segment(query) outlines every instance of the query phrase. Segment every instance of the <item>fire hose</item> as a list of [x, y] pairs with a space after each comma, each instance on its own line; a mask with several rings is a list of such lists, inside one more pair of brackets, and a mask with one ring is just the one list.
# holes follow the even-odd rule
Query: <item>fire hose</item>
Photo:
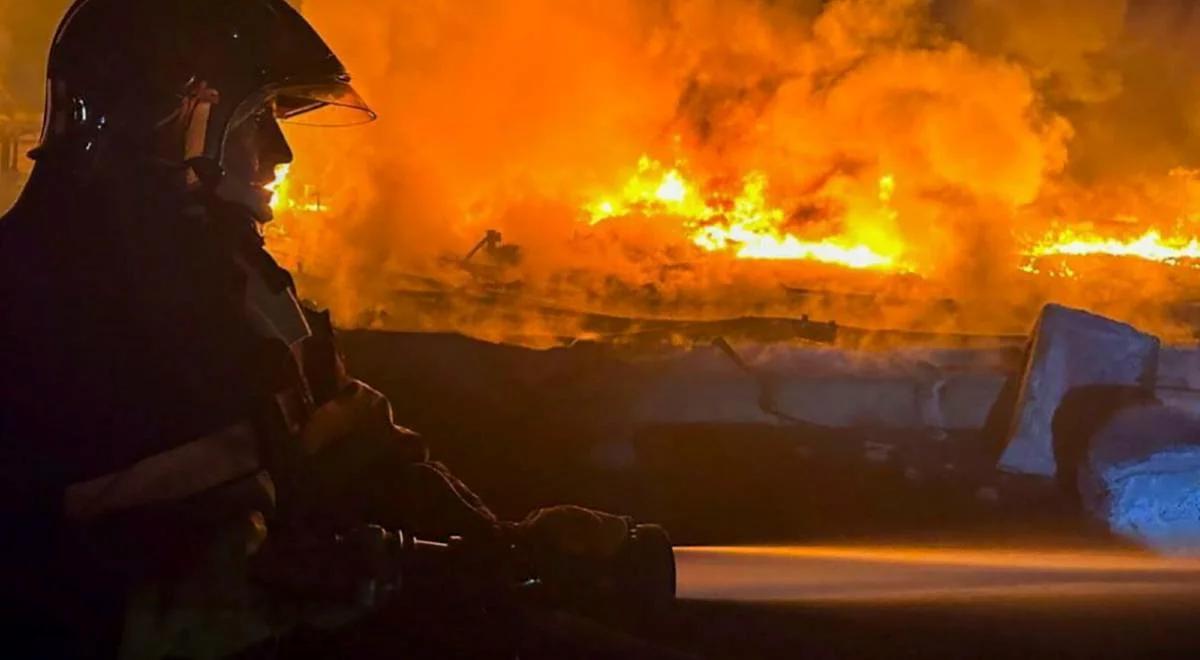
[[614, 557], [600, 559], [563, 555], [541, 556], [518, 542], [478, 543], [455, 537], [444, 543], [421, 540], [402, 531], [367, 525], [329, 539], [285, 543], [266, 547], [256, 556], [252, 571], [253, 579], [267, 590], [300, 600], [332, 602], [357, 611], [377, 610], [396, 597], [455, 594], [494, 600], [514, 600], [604, 617], [608, 612], [641, 618], [663, 611], [675, 600], [676, 574], [674, 551], [666, 531], [658, 525], [631, 525], [626, 539]]

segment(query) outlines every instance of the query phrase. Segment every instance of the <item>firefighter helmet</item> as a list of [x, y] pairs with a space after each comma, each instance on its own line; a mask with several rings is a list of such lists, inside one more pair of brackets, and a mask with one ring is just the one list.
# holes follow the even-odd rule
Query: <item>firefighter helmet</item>
[[193, 183], [218, 176], [229, 134], [238, 125], [270, 106], [279, 119], [324, 125], [342, 125], [372, 121], [376, 116], [350, 85], [350, 75], [312, 26], [284, 0], [76, 0], [59, 26], [50, 50], [46, 112], [41, 142], [30, 156], [38, 160], [64, 159], [74, 167], [90, 170], [117, 154], [148, 154], [186, 170]]

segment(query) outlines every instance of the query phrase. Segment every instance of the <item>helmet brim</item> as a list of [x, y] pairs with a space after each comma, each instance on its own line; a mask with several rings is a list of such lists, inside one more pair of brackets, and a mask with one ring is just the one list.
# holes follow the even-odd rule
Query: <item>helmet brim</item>
[[236, 126], [264, 107], [274, 105], [276, 118], [283, 122], [296, 125], [331, 127], [353, 126], [369, 123], [377, 119], [377, 115], [351, 85], [341, 77], [327, 80], [274, 84], [263, 88], [242, 101], [233, 115], [229, 125]]
[[275, 95], [276, 115], [281, 121], [297, 125], [330, 127], [351, 126], [369, 123], [377, 119], [377, 115], [350, 84], [337, 81], [321, 84], [289, 86], [277, 90]]

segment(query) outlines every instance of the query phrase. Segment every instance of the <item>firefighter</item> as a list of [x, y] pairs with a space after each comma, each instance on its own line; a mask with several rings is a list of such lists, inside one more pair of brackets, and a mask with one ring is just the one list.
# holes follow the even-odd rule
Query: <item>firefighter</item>
[[[15, 207], [0, 222], [0, 442], [0, 500], [7, 532], [4, 578], [15, 622], [42, 647], [29, 657], [104, 656], [143, 633], [170, 655], [175, 622], [164, 603], [202, 603], [241, 560], [289, 529], [335, 530], [367, 522], [406, 529], [426, 537], [496, 538], [514, 534], [554, 551], [601, 555], [612, 552], [628, 532], [624, 519], [570, 507], [537, 512], [524, 524], [503, 524], [443, 466], [431, 462], [421, 437], [393, 423], [390, 403], [381, 394], [346, 374], [327, 317], [299, 304], [291, 278], [264, 250], [261, 227], [271, 219], [269, 184], [277, 166], [293, 159], [278, 122], [290, 120], [343, 125], [375, 119], [339, 60], [309, 24], [283, 0], [76, 0], [62, 21], [50, 48], [45, 123], [30, 179]], [[266, 628], [239, 619], [239, 633], [260, 638]], [[226, 626], [219, 636], [226, 642], [238, 636]], [[211, 571], [214, 556], [231, 562]]]

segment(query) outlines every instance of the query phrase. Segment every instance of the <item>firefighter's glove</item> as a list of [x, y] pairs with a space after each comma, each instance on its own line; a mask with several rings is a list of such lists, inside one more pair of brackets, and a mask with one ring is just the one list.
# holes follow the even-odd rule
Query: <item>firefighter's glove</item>
[[428, 459], [428, 450], [421, 436], [394, 424], [392, 406], [384, 395], [360, 381], [352, 381], [338, 396], [315, 411], [302, 432], [301, 440], [306, 453], [312, 455], [345, 441], [355, 441], [371, 443], [385, 453], [403, 458], [405, 462], [421, 462]]
[[629, 535], [629, 519], [576, 506], [556, 506], [535, 511], [517, 526], [519, 537], [537, 554], [558, 554], [569, 557], [602, 560], [611, 558], [619, 552]]

